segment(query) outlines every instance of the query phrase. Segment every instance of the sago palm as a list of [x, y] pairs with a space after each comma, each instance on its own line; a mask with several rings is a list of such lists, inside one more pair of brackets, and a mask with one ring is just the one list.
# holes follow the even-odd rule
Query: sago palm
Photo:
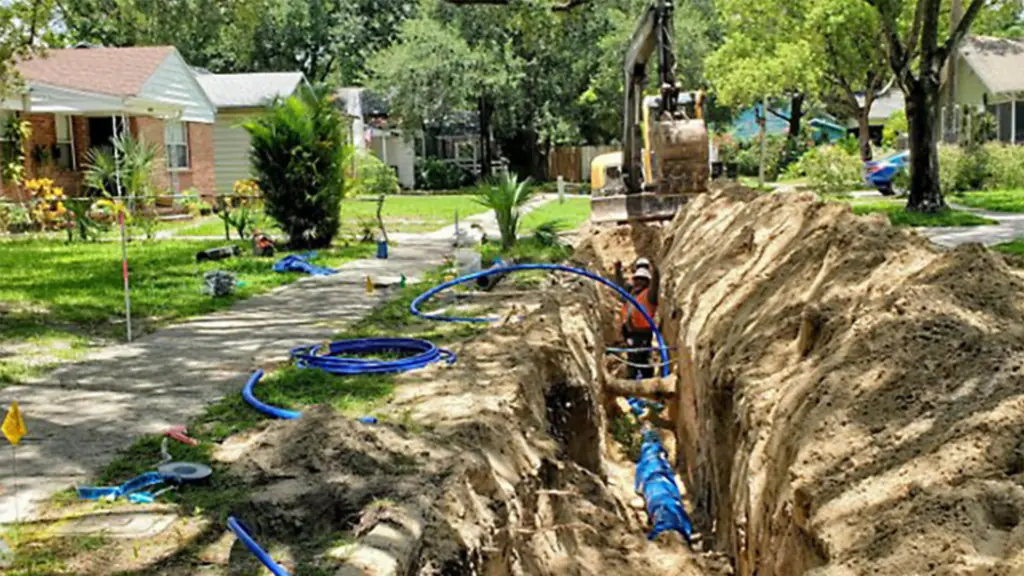
[[504, 173], [496, 181], [481, 185], [475, 193], [476, 202], [494, 211], [495, 216], [501, 237], [502, 248], [507, 250], [515, 245], [521, 217], [521, 209], [530, 199], [533, 195], [534, 191], [529, 178], [520, 182], [516, 175], [509, 173]]

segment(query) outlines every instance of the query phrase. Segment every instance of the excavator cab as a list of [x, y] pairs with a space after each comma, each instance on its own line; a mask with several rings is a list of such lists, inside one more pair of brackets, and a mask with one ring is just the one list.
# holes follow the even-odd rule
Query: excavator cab
[[[703, 119], [703, 92], [681, 93], [674, 82], [671, 21], [672, 9], [671, 0], [657, 0], [648, 7], [633, 37], [625, 59], [626, 91], [623, 119], [623, 151], [597, 156], [591, 164], [591, 221], [595, 223], [658, 220], [671, 219], [690, 196], [707, 191], [710, 172], [708, 130]], [[656, 50], [658, 54], [660, 94], [644, 97], [641, 92], [646, 83], [645, 64]]]

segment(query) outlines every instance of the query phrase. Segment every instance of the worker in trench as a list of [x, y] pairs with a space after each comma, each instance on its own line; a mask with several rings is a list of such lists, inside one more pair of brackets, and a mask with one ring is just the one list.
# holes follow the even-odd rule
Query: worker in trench
[[[653, 334], [652, 328], [640, 311], [628, 303], [623, 303], [620, 314], [621, 332], [626, 347], [636, 349], [627, 353], [627, 363], [629, 379], [648, 378], [654, 377], [654, 366], [650, 363]], [[615, 282], [626, 289], [644, 308], [653, 319], [656, 315], [660, 280], [658, 269], [646, 258], [639, 258], [634, 264], [630, 283], [625, 282], [621, 262], [615, 262]]]

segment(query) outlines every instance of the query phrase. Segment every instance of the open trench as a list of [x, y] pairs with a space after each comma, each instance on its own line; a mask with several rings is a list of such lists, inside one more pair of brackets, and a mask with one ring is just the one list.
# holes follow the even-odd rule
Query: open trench
[[1024, 574], [1024, 385], [1024, 280], [1000, 258], [977, 246], [940, 253], [920, 237], [807, 196], [761, 196], [735, 189], [697, 198], [669, 225], [595, 230], [586, 235], [574, 258], [592, 270], [609, 276], [616, 262], [651, 257], [663, 272], [660, 320], [673, 356], [673, 377], [645, 385], [663, 391], [665, 432], [704, 551], [696, 553], [670, 534], [648, 542], [646, 517], [632, 490], [633, 466], [611, 434], [618, 418], [615, 398], [637, 390], [608, 372], [603, 350], [615, 341], [615, 296], [581, 279], [562, 279], [523, 320], [496, 327], [458, 348], [459, 362], [451, 368], [434, 367], [404, 375], [379, 427], [367, 427], [316, 409], [297, 421], [275, 423], [249, 439], [234, 465], [257, 488], [248, 514], [263, 534], [305, 536], [339, 529], [353, 535], [356, 542], [316, 552], [339, 563], [338, 574], [663, 574], [689, 575]]

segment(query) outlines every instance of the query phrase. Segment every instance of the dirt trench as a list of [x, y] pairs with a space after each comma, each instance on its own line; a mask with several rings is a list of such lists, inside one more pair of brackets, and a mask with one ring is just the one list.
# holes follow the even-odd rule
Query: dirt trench
[[[451, 367], [436, 366], [402, 376], [394, 398], [383, 412], [380, 425], [368, 426], [342, 418], [328, 408], [315, 409], [296, 421], [270, 423], [260, 431], [233, 442], [220, 453], [255, 490], [247, 509], [239, 511], [262, 540], [302, 546], [324, 534], [346, 532], [355, 541], [321, 551], [325, 565], [338, 566], [331, 574], [601, 574], [723, 575], [715, 561], [694, 555], [675, 535], [647, 541], [647, 518], [633, 489], [632, 467], [608, 435], [608, 418], [601, 396], [603, 339], [597, 290], [589, 281], [568, 279], [544, 295], [541, 307], [518, 322], [492, 328], [486, 335], [457, 347], [459, 361]], [[252, 565], [248, 553], [236, 544], [231, 564]]]
[[730, 557], [738, 575], [980, 574], [1024, 574], [1024, 375], [1024, 284], [1020, 270], [978, 245], [942, 252], [912, 231], [894, 229], [881, 218], [855, 217], [844, 204], [823, 203], [811, 195], [758, 195], [736, 188], [696, 199], [668, 226], [627, 228], [592, 234], [576, 254], [593, 268], [609, 272], [615, 260], [653, 254], [663, 271], [661, 318], [670, 346], [677, 346], [677, 465], [689, 489], [693, 513], [710, 547]]

